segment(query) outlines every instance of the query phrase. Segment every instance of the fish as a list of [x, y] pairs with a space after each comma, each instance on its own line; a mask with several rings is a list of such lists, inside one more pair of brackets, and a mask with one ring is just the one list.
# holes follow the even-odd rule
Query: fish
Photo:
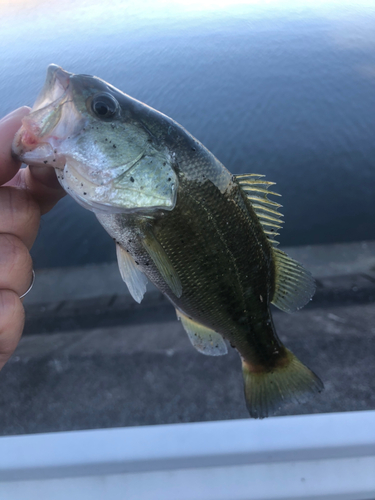
[[242, 364], [245, 398], [250, 417], [263, 418], [275, 413], [284, 403], [304, 402], [308, 396], [321, 392], [323, 384], [316, 374], [303, 364], [279, 339], [272, 319], [271, 304], [288, 313], [294, 312], [308, 303], [315, 291], [314, 279], [302, 265], [277, 248], [277, 237], [282, 226], [281, 206], [271, 197], [279, 195], [269, 189], [274, 183], [267, 180], [263, 174], [233, 174], [202, 144], [173, 119], [129, 96], [95, 76], [69, 73], [56, 65], [49, 65], [44, 85], [29, 115], [23, 118], [22, 126], [15, 136], [12, 147], [12, 155], [28, 165], [54, 167], [61, 186], [81, 205], [92, 211], [115, 242], [120, 273], [133, 298], [140, 304], [149, 280], [170, 300], [193, 346], [204, 355], [218, 356], [228, 353], [227, 343], [238, 351]]

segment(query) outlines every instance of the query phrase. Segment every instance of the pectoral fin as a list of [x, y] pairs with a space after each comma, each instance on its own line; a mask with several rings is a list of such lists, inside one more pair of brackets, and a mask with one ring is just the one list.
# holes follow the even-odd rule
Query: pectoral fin
[[144, 247], [147, 252], [157, 268], [163, 278], [176, 297], [181, 297], [182, 293], [182, 287], [181, 282], [168, 256], [163, 248], [159, 242], [152, 234], [148, 234], [142, 241]]
[[202, 354], [214, 356], [218, 356], [227, 354], [227, 347], [224, 340], [220, 334], [204, 326], [189, 318], [180, 311], [176, 309], [178, 319], [181, 320], [183, 326], [188, 335], [189, 339], [194, 347]]
[[126, 284], [132, 297], [139, 303], [141, 302], [145, 293], [148, 280], [147, 279], [143, 272], [139, 269], [131, 255], [118, 244], [117, 243], [116, 248], [117, 257], [120, 273], [122, 278]]
[[273, 253], [275, 265], [275, 289], [272, 301], [273, 304], [285, 312], [293, 312], [301, 308], [308, 303], [315, 291], [315, 283], [313, 278], [309, 272], [298, 262], [292, 259], [286, 254], [278, 249], [274, 248]]

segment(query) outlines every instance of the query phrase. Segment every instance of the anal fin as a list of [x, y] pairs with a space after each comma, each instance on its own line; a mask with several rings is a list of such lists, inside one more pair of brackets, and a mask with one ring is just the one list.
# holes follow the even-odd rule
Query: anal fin
[[181, 322], [193, 346], [202, 354], [213, 356], [218, 356], [227, 354], [227, 346], [222, 336], [218, 333], [208, 328], [189, 318], [180, 311], [176, 309], [177, 317]]
[[131, 255], [118, 244], [116, 244], [116, 251], [119, 268], [121, 276], [123, 280], [126, 284], [128, 288], [130, 293], [136, 302], [140, 303], [142, 300], [145, 293], [148, 280], [147, 279], [143, 272], [139, 269]]

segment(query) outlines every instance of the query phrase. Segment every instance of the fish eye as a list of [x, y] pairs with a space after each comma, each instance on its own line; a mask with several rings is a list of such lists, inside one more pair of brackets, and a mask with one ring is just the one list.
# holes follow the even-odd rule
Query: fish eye
[[102, 93], [94, 96], [91, 103], [91, 107], [94, 113], [100, 118], [110, 118], [115, 115], [118, 108], [118, 103], [116, 99], [110, 94], [106, 93]]

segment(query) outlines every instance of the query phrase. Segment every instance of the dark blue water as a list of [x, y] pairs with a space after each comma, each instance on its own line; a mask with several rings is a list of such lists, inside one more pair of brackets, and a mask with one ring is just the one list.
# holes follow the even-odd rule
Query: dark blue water
[[[0, 116], [23, 104], [31, 105], [44, 81], [47, 64], [53, 62], [72, 72], [94, 74], [170, 116], [180, 123], [202, 142], [234, 173], [247, 172], [262, 173], [277, 184], [277, 191], [281, 193], [286, 224], [279, 239], [284, 246], [375, 239], [375, 2], [297, 2], [244, 2], [233, 5], [228, 2], [142, 2], [136, 6], [131, 3], [114, 1], [107, 7], [96, 1], [71, 2], [14, 0], [10, 5], [0, 1]], [[36, 267], [71, 265], [115, 259], [113, 243], [92, 215], [67, 197], [44, 218], [33, 252]]]

